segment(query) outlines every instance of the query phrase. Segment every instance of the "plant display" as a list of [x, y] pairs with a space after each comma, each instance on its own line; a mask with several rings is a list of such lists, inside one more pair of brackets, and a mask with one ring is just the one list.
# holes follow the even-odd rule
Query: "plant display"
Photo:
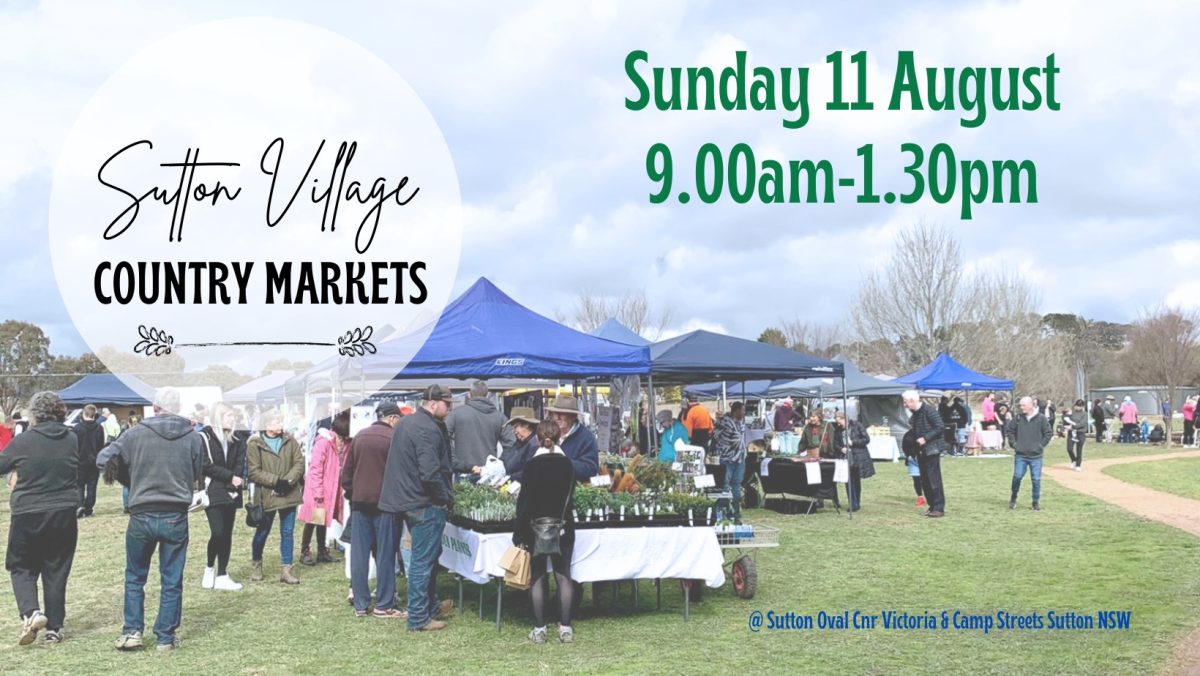
[[460, 483], [455, 485], [455, 504], [453, 510], [453, 515], [483, 523], [512, 521], [516, 516], [516, 502], [511, 496], [496, 489], [484, 485], [469, 483]]
[[678, 483], [678, 475], [669, 465], [639, 455], [629, 463], [626, 474], [632, 473], [641, 488], [656, 491], [667, 491]]
[[609, 506], [611, 497], [607, 489], [602, 487], [596, 487], [585, 485], [575, 487], [574, 496], [574, 504], [576, 513], [582, 518], [590, 512], [603, 513], [604, 508]]

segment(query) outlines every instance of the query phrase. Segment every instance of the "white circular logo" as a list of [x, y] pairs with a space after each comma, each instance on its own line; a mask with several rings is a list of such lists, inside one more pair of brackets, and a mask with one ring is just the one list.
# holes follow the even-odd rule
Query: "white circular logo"
[[[90, 100], [68, 136], [56, 164], [49, 213], [50, 246], [57, 282], [72, 320], [89, 346], [101, 355], [182, 356], [190, 372], [218, 363], [255, 376], [269, 360], [370, 359], [389, 326], [401, 334], [430, 329], [446, 303], [456, 275], [461, 243], [460, 194], [452, 158], [436, 122], [418, 96], [390, 66], [347, 38], [306, 24], [274, 19], [240, 19], [198, 25], [157, 41], [119, 69]], [[391, 350], [387, 359], [399, 370], [424, 340], [399, 340], [410, 352]]]

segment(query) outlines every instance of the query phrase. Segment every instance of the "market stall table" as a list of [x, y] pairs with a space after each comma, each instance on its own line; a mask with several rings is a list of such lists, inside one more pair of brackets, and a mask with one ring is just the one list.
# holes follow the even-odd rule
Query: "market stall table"
[[[699, 579], [712, 588], [724, 585], [723, 555], [712, 527], [646, 527], [642, 528], [609, 528], [576, 530], [571, 572], [573, 580], [580, 583], [646, 579]], [[500, 559], [512, 543], [512, 533], [481, 533], [447, 523], [444, 529], [443, 549], [438, 563], [460, 578], [482, 585], [497, 579], [497, 630], [499, 627], [504, 571], [499, 565]]]
[[967, 448], [972, 449], [978, 449], [978, 448], [999, 450], [1003, 448], [1004, 442], [1002, 434], [999, 430], [981, 430], [977, 431], [973, 430], [968, 433], [967, 444]]
[[[834, 479], [836, 464], [832, 459], [819, 461], [820, 483], [809, 483], [807, 465], [812, 463], [798, 462], [788, 458], [769, 458], [761, 462], [758, 468], [764, 499], [773, 497], [791, 500], [802, 498], [812, 501], [837, 499], [837, 486]], [[811, 513], [812, 505], [806, 513]]]
[[887, 435], [871, 436], [868, 446], [869, 454], [872, 460], [887, 460], [895, 463], [900, 457], [900, 451], [899, 446], [893, 436], [889, 434]]

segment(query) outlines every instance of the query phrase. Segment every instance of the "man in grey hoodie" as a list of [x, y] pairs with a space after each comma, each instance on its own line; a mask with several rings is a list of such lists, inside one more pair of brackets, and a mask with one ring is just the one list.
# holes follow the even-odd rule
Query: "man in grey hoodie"
[[159, 651], [169, 651], [179, 646], [176, 632], [181, 622], [183, 578], [188, 542], [188, 511], [195, 490], [202, 478], [206, 460], [202, 441], [189, 420], [178, 415], [180, 404], [178, 390], [164, 387], [157, 392], [153, 406], [154, 416], [129, 429], [101, 452], [97, 459], [97, 467], [104, 467], [111, 461], [117, 464], [117, 475], [130, 490], [129, 504], [130, 518], [126, 533], [126, 560], [123, 633], [115, 645], [119, 651], [143, 648], [142, 635], [144, 627], [144, 589], [154, 551], [158, 547], [161, 584], [159, 611], [154, 627]]
[[452, 465], [455, 472], [480, 474], [488, 455], [497, 455], [497, 442], [506, 450], [515, 446], [515, 436], [510, 427], [506, 427], [506, 418], [488, 398], [489, 390], [485, 382], [477, 381], [472, 384], [470, 398], [465, 406], [455, 408], [446, 419], [446, 426], [452, 440]]
[[1020, 399], [1020, 413], [1004, 428], [1008, 443], [1014, 450], [1014, 471], [1012, 481], [1009, 509], [1015, 508], [1020, 487], [1027, 468], [1030, 472], [1032, 487], [1032, 510], [1039, 510], [1040, 488], [1044, 449], [1053, 437], [1053, 431], [1046, 417], [1041, 413], [1031, 397], [1026, 396]]

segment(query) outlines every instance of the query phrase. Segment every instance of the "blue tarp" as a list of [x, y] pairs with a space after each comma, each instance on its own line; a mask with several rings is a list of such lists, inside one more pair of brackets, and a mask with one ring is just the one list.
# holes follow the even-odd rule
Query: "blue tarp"
[[[485, 278], [481, 278], [447, 306], [424, 342], [420, 345], [424, 332], [418, 331], [377, 345], [377, 354], [346, 361], [342, 373], [351, 380], [361, 373], [368, 380], [423, 377], [484, 378], [509, 377], [572, 378], [646, 374], [650, 369], [649, 348], [631, 346], [588, 335], [557, 323], [526, 308], [509, 297]], [[406, 365], [400, 356], [415, 353]]]
[[815, 357], [777, 346], [700, 330], [650, 345], [651, 361], [651, 372], [656, 382], [669, 383], [701, 382], [710, 380], [745, 381], [774, 378], [779, 379], [814, 378], [830, 377], [841, 378], [844, 369], [840, 363]]
[[57, 393], [67, 405], [84, 406], [88, 404], [107, 404], [137, 406], [150, 405], [153, 398], [154, 388], [138, 379], [127, 376], [125, 378], [134, 384], [132, 388], [115, 375], [109, 374], [89, 374]]
[[620, 343], [637, 346], [647, 346], [652, 343], [631, 330], [615, 318], [609, 318], [600, 326], [591, 332], [590, 335]]
[[928, 365], [910, 374], [896, 378], [894, 382], [911, 386], [925, 390], [946, 390], [950, 391], [967, 390], [1013, 390], [1013, 381], [978, 373], [967, 368], [953, 359], [947, 354], [941, 353]]

